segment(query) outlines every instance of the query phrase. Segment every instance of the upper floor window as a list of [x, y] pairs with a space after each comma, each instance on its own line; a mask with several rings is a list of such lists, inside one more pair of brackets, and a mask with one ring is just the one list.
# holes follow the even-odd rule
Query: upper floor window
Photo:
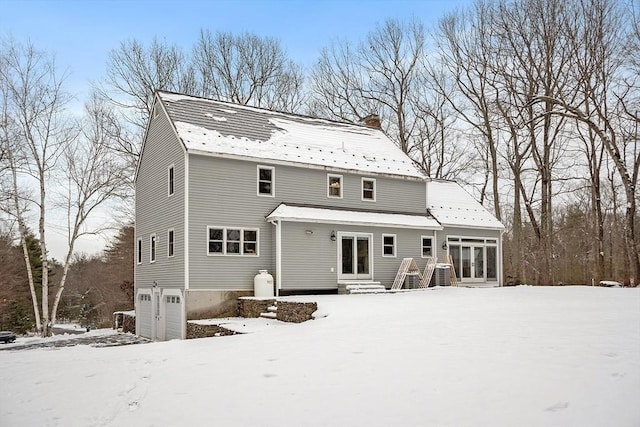
[[275, 169], [272, 167], [259, 165], [257, 168], [257, 194], [263, 196], [269, 196], [273, 197], [275, 190], [274, 186], [275, 182]]
[[376, 201], [376, 180], [372, 178], [362, 178], [362, 201]]
[[174, 236], [175, 234], [173, 229], [169, 229], [167, 235], [167, 256], [169, 257], [173, 257], [174, 255]]
[[428, 236], [423, 236], [421, 237], [422, 257], [428, 257], [433, 256], [433, 238]]
[[396, 235], [386, 234], [382, 234], [382, 257], [396, 257]]
[[168, 168], [168, 195], [170, 196], [174, 194], [174, 165], [170, 165]]
[[327, 192], [328, 197], [337, 198], [342, 198], [343, 194], [342, 175], [327, 174], [327, 178], [328, 188], [328, 194]]
[[153, 263], [156, 261], [156, 245], [157, 241], [155, 233], [150, 236], [150, 262]]
[[208, 255], [235, 255], [258, 256], [258, 251], [259, 233], [258, 229], [215, 227], [208, 227]]
[[142, 250], [142, 239], [138, 238], [137, 240], [136, 253], [136, 260], [137, 264], [142, 264], [142, 257], [143, 259]]

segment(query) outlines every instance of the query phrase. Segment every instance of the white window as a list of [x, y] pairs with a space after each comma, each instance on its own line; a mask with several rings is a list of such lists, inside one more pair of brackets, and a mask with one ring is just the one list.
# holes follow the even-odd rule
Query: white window
[[372, 178], [362, 178], [362, 201], [376, 201], [376, 180]]
[[142, 257], [143, 259], [142, 250], [142, 239], [138, 238], [140, 239], [137, 239], [136, 254], [136, 260], [137, 264], [142, 264]]
[[207, 227], [208, 236], [208, 246], [207, 250], [209, 255], [233, 255], [256, 256], [258, 255], [259, 229], [252, 229], [225, 227]]
[[382, 234], [382, 257], [396, 257], [396, 235], [390, 234]]
[[168, 196], [170, 196], [174, 194], [174, 165], [170, 165], [168, 168]]
[[156, 245], [157, 241], [155, 233], [150, 236], [150, 262], [153, 263], [156, 261]]
[[174, 229], [169, 229], [167, 235], [167, 256], [169, 257], [173, 257], [175, 252], [174, 251], [175, 247], [174, 236], [175, 236]]
[[421, 236], [421, 240], [422, 256], [423, 258], [433, 256], [433, 238], [429, 236]]
[[273, 197], [275, 194], [275, 168], [268, 166], [262, 166], [258, 165], [257, 170], [257, 194], [260, 196], [268, 196]]
[[166, 302], [169, 304], [179, 304], [180, 302], [180, 296], [166, 296]]
[[342, 198], [343, 194], [342, 175], [328, 174], [327, 176], [328, 190], [328, 194], [327, 192], [328, 197], [335, 198]]
[[140, 294], [139, 296], [139, 300], [142, 301], [151, 301], [151, 295], [147, 294]]

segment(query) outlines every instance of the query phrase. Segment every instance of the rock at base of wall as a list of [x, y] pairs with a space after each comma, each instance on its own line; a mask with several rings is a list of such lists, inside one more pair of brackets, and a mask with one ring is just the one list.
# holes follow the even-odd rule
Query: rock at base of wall
[[277, 308], [277, 315], [276, 319], [282, 321], [296, 323], [301, 323], [311, 319], [313, 314], [317, 309], [317, 302], [310, 302], [306, 303], [296, 302], [278, 301]]
[[237, 332], [227, 329], [218, 325], [203, 325], [187, 322], [186, 339], [204, 338], [211, 337], [224, 336], [231, 335], [235, 335]]
[[260, 314], [268, 311], [268, 307], [274, 305], [276, 299], [266, 299], [244, 298], [238, 298], [238, 314], [240, 317], [251, 318], [256, 318], [260, 317]]

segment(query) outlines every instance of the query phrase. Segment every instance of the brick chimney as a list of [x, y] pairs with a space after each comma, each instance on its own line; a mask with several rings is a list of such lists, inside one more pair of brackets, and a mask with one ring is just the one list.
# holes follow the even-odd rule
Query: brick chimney
[[361, 118], [361, 123], [368, 127], [376, 129], [381, 129], [381, 124], [380, 117], [376, 114], [372, 113], [362, 119]]

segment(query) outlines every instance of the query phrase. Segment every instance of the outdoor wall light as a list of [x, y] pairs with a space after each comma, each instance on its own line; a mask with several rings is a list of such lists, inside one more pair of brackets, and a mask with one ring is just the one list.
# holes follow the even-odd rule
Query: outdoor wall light
[[447, 245], [446, 241], [443, 241], [442, 245], [442, 249], [445, 250], [447, 249]]
[[313, 234], [313, 230], [305, 230], [305, 232], [307, 235], [311, 235]]
[[158, 286], [158, 282], [157, 281], [153, 281], [152, 287], [155, 288]]
[[331, 241], [335, 241], [334, 242], [337, 240], [336, 233], [335, 231], [332, 231], [330, 237]]

